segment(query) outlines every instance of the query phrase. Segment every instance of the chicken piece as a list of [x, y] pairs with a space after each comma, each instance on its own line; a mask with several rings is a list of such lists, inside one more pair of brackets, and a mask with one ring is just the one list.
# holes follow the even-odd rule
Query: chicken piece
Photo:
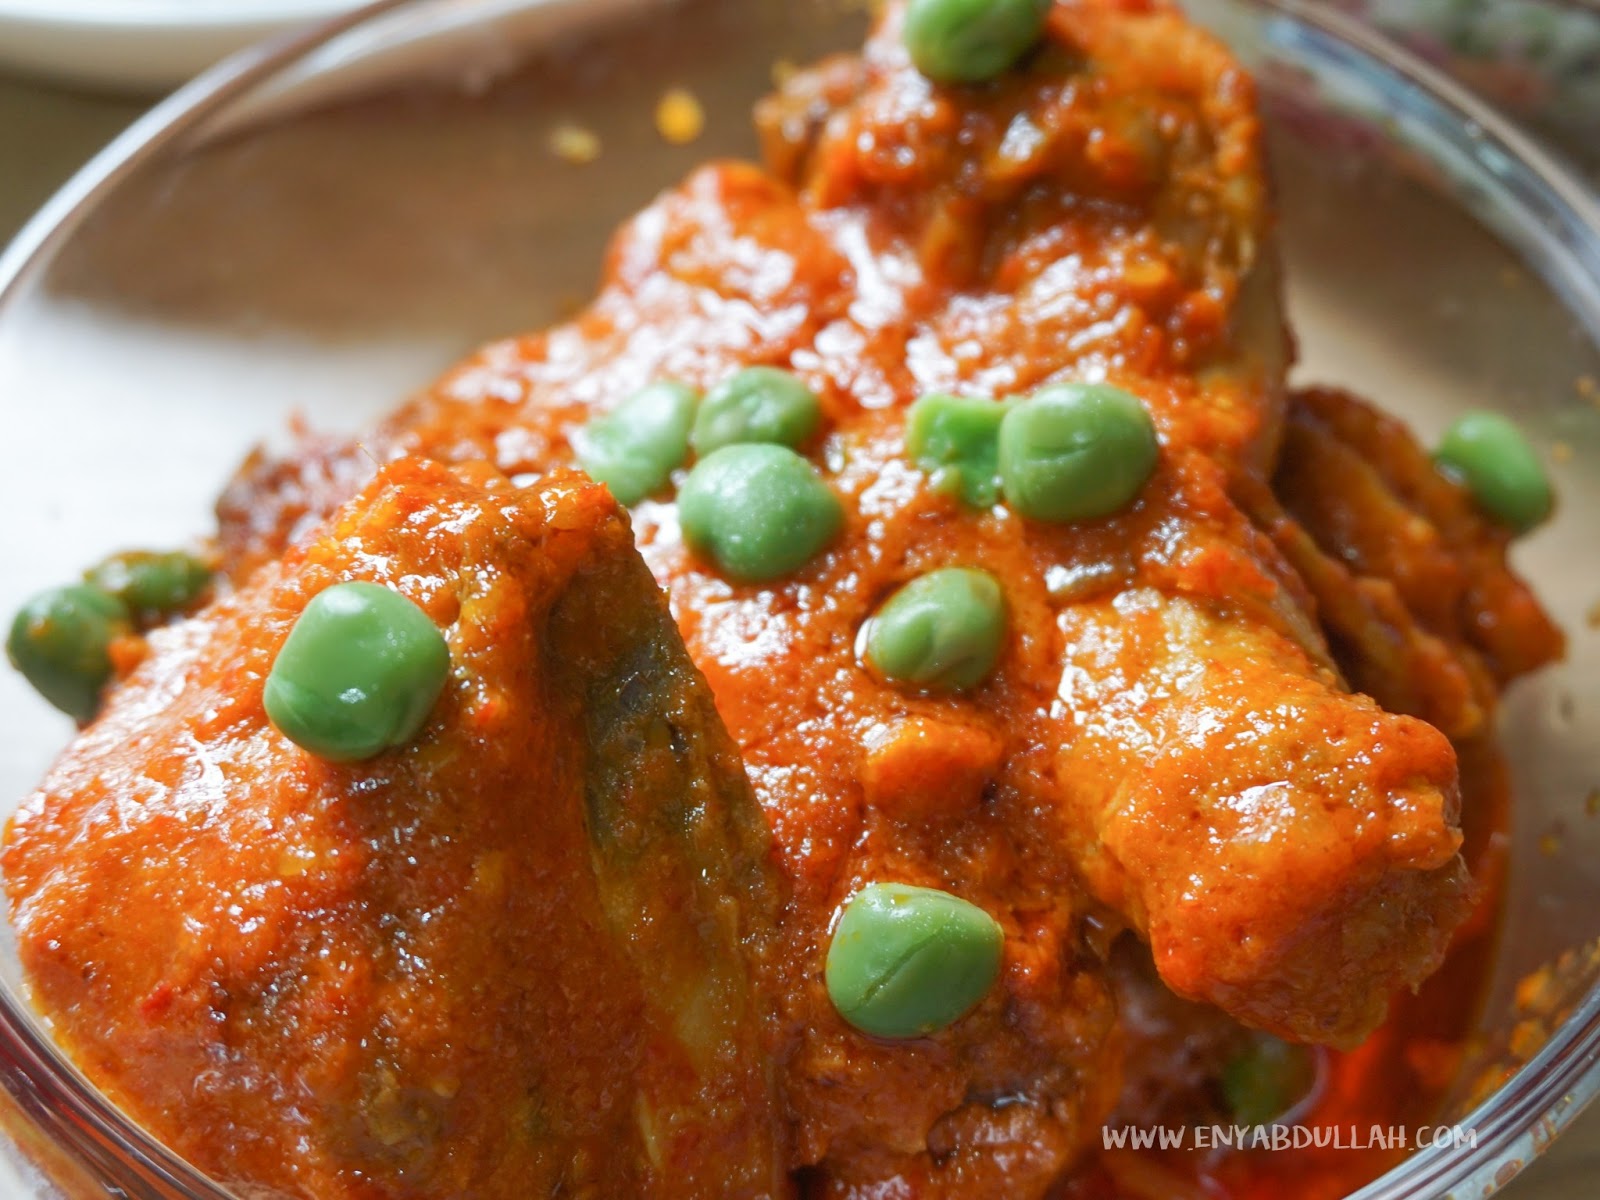
[[[1480, 898], [1471, 918], [1456, 931], [1445, 970], [1391, 1007], [1385, 1026], [1353, 1055], [1321, 1055], [1326, 1078], [1315, 1109], [1299, 1118], [1317, 1124], [1375, 1120], [1381, 1112], [1397, 1123], [1427, 1118], [1451, 1081], [1483, 991], [1478, 978], [1498, 928], [1510, 783], [1492, 720], [1504, 679], [1559, 656], [1563, 636], [1507, 562], [1507, 534], [1477, 513], [1466, 490], [1439, 474], [1411, 432], [1354, 396], [1325, 388], [1293, 395], [1275, 488], [1252, 487], [1245, 505], [1307, 584], [1343, 675], [1392, 711], [1411, 713], [1451, 736], [1461, 762], [1463, 853]], [[1226, 1062], [1252, 1037], [1216, 1008], [1179, 1001], [1157, 983], [1152, 964], [1123, 938], [1111, 957], [1125, 1052], [1122, 1101], [1115, 1121], [1136, 1127], [1236, 1121], [1220, 1104]], [[1317, 1194], [1346, 1195], [1388, 1165], [1387, 1157], [1341, 1153], [1326, 1161], [1273, 1155], [1272, 1167], [1314, 1173]], [[1227, 1192], [1244, 1163], [1203, 1167], [1212, 1181]], [[1493, 630], [1501, 667], [1492, 671], [1481, 640]], [[1272, 1185], [1305, 1193], [1310, 1182], [1290, 1175]], [[1151, 1190], [1163, 1196], [1186, 1195], [1182, 1181]]]
[[1271, 489], [1253, 481], [1240, 488], [1241, 502], [1307, 584], [1339, 665], [1354, 686], [1392, 710], [1424, 718], [1459, 743], [1492, 738], [1492, 716], [1501, 690], [1514, 679], [1560, 658], [1565, 637], [1507, 561], [1509, 533], [1481, 516], [1465, 488], [1441, 475], [1406, 427], [1345, 392], [1313, 388], [1296, 395], [1290, 411], [1281, 463]]
[[[1441, 733], [1346, 691], [1315, 621], [1311, 592], [1233, 498], [1269, 478], [1283, 435], [1288, 339], [1278, 306], [1270, 211], [1252, 83], [1224, 49], [1164, 5], [1143, 0], [1084, 0], [1053, 8], [1044, 44], [1007, 77], [979, 87], [935, 87], [912, 69], [899, 37], [904, 5], [891, 2], [864, 53], [799, 76], [759, 114], [772, 171], [734, 163], [707, 166], [628, 224], [614, 242], [599, 298], [570, 324], [486, 347], [355, 448], [308, 441], [299, 457], [251, 462], [221, 503], [222, 548], [237, 573], [272, 555], [346, 492], [366, 453], [488, 460], [515, 477], [571, 464], [574, 429], [662, 377], [709, 388], [748, 363], [790, 367], [821, 397], [826, 431], [809, 447], [848, 511], [840, 539], [787, 580], [736, 587], [687, 550], [666, 496], [636, 507], [636, 535], [746, 762], [791, 893], [761, 979], [791, 1037], [783, 1074], [800, 1166], [823, 1195], [1042, 1196], [1072, 1164], [1117, 1101], [1119, 1054], [1110, 989], [1084, 925], [1114, 916], [1148, 939], [1168, 985], [1284, 1036], [1349, 1044], [1380, 1020], [1386, 996], [1431, 972], [1466, 907], [1453, 752]], [[1139, 501], [1119, 517], [1069, 526], [1026, 522], [1004, 507], [967, 512], [907, 461], [905, 410], [929, 390], [997, 397], [1077, 379], [1106, 379], [1139, 395], [1159, 427], [1162, 461]], [[945, 887], [988, 910], [1007, 933], [1001, 983], [969, 1016], [931, 1037], [893, 1045], [860, 1036], [831, 1010], [820, 974], [834, 912], [857, 887], [875, 879]], [[859, 629], [882, 599], [913, 576], [944, 566], [984, 567], [1004, 582], [1010, 637], [993, 677], [962, 696], [915, 695], [872, 676], [853, 653]], [[903, 782], [936, 774], [953, 785], [927, 797]]]
[[1341, 692], [1331, 672], [1318, 671], [1291, 640], [1238, 626], [1200, 605], [1150, 592], [1130, 592], [1062, 615], [1068, 663], [1061, 701], [1085, 720], [1061, 756], [1063, 774], [1075, 777], [1091, 835], [1076, 851], [1092, 888], [1147, 934], [1163, 981], [1180, 995], [1210, 1001], [1251, 1025], [1298, 1040], [1352, 1046], [1383, 1021], [1394, 984], [1417, 984], [1440, 963], [1450, 935], [1469, 910], [1468, 879], [1461, 859], [1455, 753], [1445, 736], [1421, 721], [1385, 713], [1370, 699]]
[[1281, 461], [1271, 490], [1259, 485], [1241, 489], [1245, 505], [1310, 588], [1335, 658], [1350, 683], [1389, 709], [1422, 718], [1450, 737], [1460, 758], [1463, 787], [1463, 852], [1481, 896], [1471, 921], [1457, 932], [1459, 939], [1495, 928], [1500, 882], [1507, 867], [1507, 770], [1493, 720], [1503, 688], [1517, 678], [1562, 657], [1565, 636], [1508, 562], [1510, 533], [1482, 516], [1466, 489], [1436, 470], [1427, 452], [1405, 426], [1346, 392], [1313, 387], [1293, 396]]
[[[1566, 639], [1526, 583], [1511, 570], [1506, 559], [1513, 532], [1486, 519], [1466, 489], [1437, 471], [1428, 453], [1402, 423], [1343, 391], [1314, 387], [1295, 394], [1288, 433], [1274, 487], [1286, 510], [1329, 552], [1365, 578], [1387, 580], [1422, 629], [1451, 646], [1477, 676], [1492, 679], [1491, 692], [1562, 657]], [[1387, 685], [1374, 679], [1373, 694], [1383, 699]], [[1413, 712], [1399, 698], [1389, 706]]]
[[[151, 653], [13, 819], [3, 857], [7, 889], [31, 993], [60, 1041], [91, 1078], [155, 1134], [223, 1182], [300, 1197], [529, 1196], [769, 1197], [789, 1194], [762, 1001], [752, 988], [751, 960], [764, 952], [775, 900], [765, 830], [733, 750], [613, 501], [581, 476], [557, 473], [537, 489], [517, 490], [486, 466], [459, 469], [408, 461], [390, 467], [314, 536], [193, 619], [151, 635]], [[292, 745], [263, 716], [262, 680], [297, 614], [325, 586], [355, 577], [392, 585], [422, 606], [447, 633], [454, 674], [416, 742], [355, 766], [327, 763]]]

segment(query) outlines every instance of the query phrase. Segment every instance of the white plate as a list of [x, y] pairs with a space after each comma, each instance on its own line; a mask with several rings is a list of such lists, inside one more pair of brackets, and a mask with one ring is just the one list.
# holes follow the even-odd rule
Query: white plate
[[0, 66], [79, 84], [142, 91], [164, 90], [182, 83], [229, 54], [266, 36], [357, 8], [362, 0], [0, 0]]

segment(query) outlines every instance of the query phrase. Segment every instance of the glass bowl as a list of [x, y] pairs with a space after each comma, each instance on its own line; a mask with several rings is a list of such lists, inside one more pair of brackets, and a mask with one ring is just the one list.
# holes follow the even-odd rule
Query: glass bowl
[[[777, 67], [859, 42], [865, 5], [828, 0], [393, 0], [229, 62], [169, 99], [86, 168], [0, 257], [0, 504], [0, 612], [113, 548], [182, 543], [209, 530], [212, 499], [250, 446], [279, 436], [294, 413], [328, 430], [356, 430], [476, 343], [559, 319], [592, 290], [607, 237], [618, 222], [707, 156], [754, 154], [748, 112]], [[1549, 459], [1565, 501], [1556, 520], [1518, 547], [1518, 560], [1573, 638], [1568, 662], [1517, 687], [1503, 711], [1517, 782], [1510, 889], [1491, 985], [1454, 1114], [1474, 1142], [1422, 1151], [1360, 1193], [1364, 1197], [1488, 1195], [1541, 1152], [1600, 1086], [1600, 850], [1600, 587], [1595, 514], [1600, 508], [1600, 209], [1577, 180], [1446, 77], [1334, 9], [1286, 0], [1196, 0], [1193, 14], [1230, 41], [1259, 78], [1272, 132], [1300, 379], [1347, 385], [1400, 412], [1430, 439], [1463, 407], [1497, 407], [1517, 416]], [[217, 1198], [226, 1194], [134, 1128], [58, 1055], [23, 1000], [15, 947], [0, 933], [0, 1118], [17, 1140], [4, 1166], [17, 1193]], [[20, 799], [71, 732], [8, 671], [0, 675], [0, 798]], [[709, 119], [693, 145], [670, 145], [654, 127], [656, 101], [671, 87], [692, 88]], [[1551, 963], [1539, 989], [1517, 983]]]

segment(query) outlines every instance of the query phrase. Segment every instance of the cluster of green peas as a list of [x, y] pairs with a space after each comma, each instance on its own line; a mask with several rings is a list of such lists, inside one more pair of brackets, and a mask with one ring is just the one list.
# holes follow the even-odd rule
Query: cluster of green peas
[[132, 551], [111, 556], [88, 571], [80, 582], [48, 589], [31, 597], [15, 615], [5, 643], [9, 661], [50, 704], [80, 722], [90, 721], [98, 711], [102, 689], [113, 674], [112, 646], [115, 641], [194, 605], [209, 587], [212, 577], [211, 566], [197, 556], [184, 552]]
[[685, 542], [735, 582], [766, 582], [795, 571], [827, 546], [844, 526], [843, 507], [816, 467], [796, 451], [819, 431], [824, 417], [819, 398], [799, 377], [778, 367], [760, 366], [741, 369], [704, 396], [687, 384], [668, 380], [652, 384], [573, 434], [578, 464], [626, 506], [661, 492], [693, 452], [697, 459], [678, 491], [678, 516]]
[[[1046, 522], [1063, 523], [1096, 520], [1124, 510], [1136, 499], [1153, 472], [1160, 452], [1156, 431], [1141, 401], [1124, 391], [1104, 384], [1066, 384], [1047, 387], [1021, 400], [995, 400], [934, 394], [919, 399], [907, 413], [906, 453], [937, 489], [951, 494], [973, 508], [988, 508], [1002, 499], [1019, 515]], [[1001, 586], [989, 573], [969, 568], [944, 568], [919, 577], [900, 589], [862, 628], [861, 656], [880, 677], [935, 691], [963, 691], [976, 685], [991, 673], [1004, 643], [1005, 607]]]
[[[351, 581], [321, 591], [300, 614], [270, 670], [262, 696], [269, 720], [293, 742], [330, 761], [356, 761], [410, 741], [423, 724], [449, 674], [449, 654], [444, 638], [427, 614], [397, 591], [376, 584]], [[193, 608], [212, 587], [211, 565], [193, 553], [134, 551], [112, 556], [85, 573], [83, 581], [42, 591], [26, 602], [15, 616], [5, 641], [9, 661], [47, 701], [81, 723], [93, 720], [113, 671], [112, 643]]]

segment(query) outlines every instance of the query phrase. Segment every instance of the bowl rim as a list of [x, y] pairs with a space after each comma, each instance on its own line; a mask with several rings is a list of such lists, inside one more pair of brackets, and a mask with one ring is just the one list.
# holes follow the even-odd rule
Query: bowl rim
[[[0, 252], [0, 316], [90, 215], [129, 177], [246, 96], [341, 36], [389, 14], [438, 0], [377, 0], [234, 54], [176, 91], [136, 120], [63, 184]], [[1443, 1195], [1470, 1183], [1472, 1195], [1486, 1195], [1504, 1186], [1548, 1146], [1600, 1092], [1600, 984], [1594, 985], [1538, 1053], [1460, 1122], [1478, 1137], [1466, 1154], [1438, 1144], [1418, 1151], [1354, 1194], [1353, 1200], [1392, 1200], [1419, 1195]], [[85, 1167], [139, 1200], [171, 1200], [174, 1194], [199, 1200], [238, 1200], [120, 1113], [35, 1026], [20, 997], [0, 986], [0, 1082], [34, 1120]], [[1581, 268], [1600, 298], [1600, 196], [1563, 160], [1440, 68], [1346, 12], [1319, 0], [1229, 0], [1268, 15], [1282, 16], [1333, 39], [1415, 90], [1426, 104], [1469, 131], [1480, 157], [1545, 199], [1550, 216], [1591, 253]], [[1600, 0], [1558, 0], [1571, 8], [1600, 14]], [[1600, 305], [1590, 315], [1591, 334], [1600, 344]], [[528, 9], [552, 0], [523, 0]]]

